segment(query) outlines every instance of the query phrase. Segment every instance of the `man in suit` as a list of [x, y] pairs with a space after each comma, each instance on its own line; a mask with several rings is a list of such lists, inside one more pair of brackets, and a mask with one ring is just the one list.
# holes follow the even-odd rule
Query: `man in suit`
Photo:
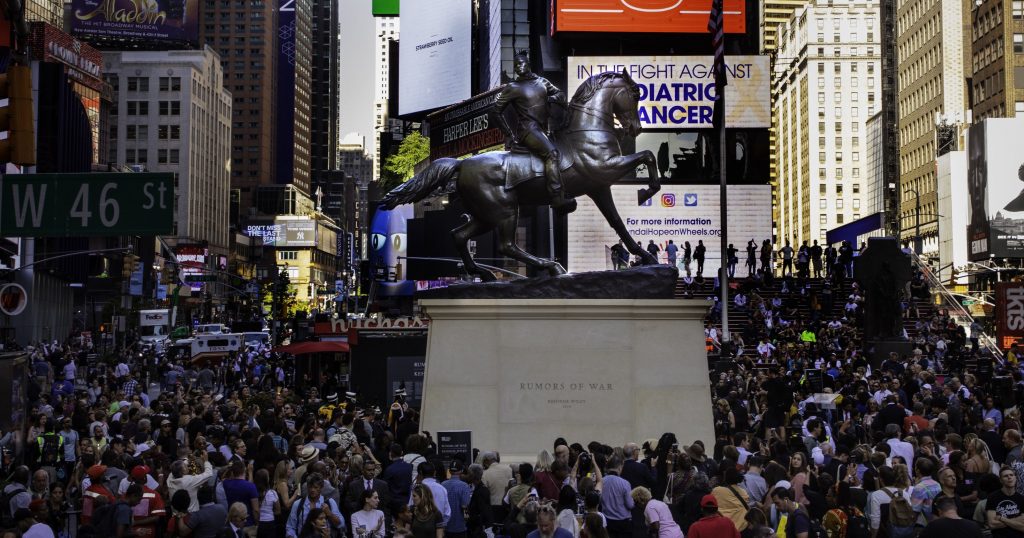
[[412, 465], [404, 460], [402, 447], [396, 442], [391, 445], [389, 452], [392, 461], [385, 469], [380, 478], [384, 480], [389, 487], [390, 509], [393, 513], [399, 506], [407, 504], [410, 499], [412, 483]]
[[646, 465], [638, 461], [639, 453], [639, 446], [635, 443], [627, 443], [623, 448], [624, 460], [621, 477], [629, 483], [631, 488], [642, 487], [653, 489], [655, 482], [655, 477], [652, 469]]
[[374, 478], [378, 469], [377, 463], [371, 460], [366, 460], [363, 466], [363, 473], [361, 479], [351, 481], [345, 492], [345, 502], [349, 514], [363, 509], [362, 495], [368, 488], [377, 491], [380, 500], [379, 509], [384, 512], [386, 517], [390, 518], [391, 512], [391, 491], [386, 481]]

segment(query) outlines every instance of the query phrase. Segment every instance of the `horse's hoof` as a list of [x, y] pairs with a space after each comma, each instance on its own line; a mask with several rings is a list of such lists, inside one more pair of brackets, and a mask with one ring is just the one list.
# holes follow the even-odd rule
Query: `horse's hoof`
[[481, 270], [478, 274], [479, 278], [484, 282], [492, 282], [498, 280], [495, 276], [491, 271], [485, 270]]

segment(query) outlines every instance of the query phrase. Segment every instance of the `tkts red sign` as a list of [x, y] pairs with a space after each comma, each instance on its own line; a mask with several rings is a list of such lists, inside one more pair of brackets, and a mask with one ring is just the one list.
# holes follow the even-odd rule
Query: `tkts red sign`
[[[624, 32], [647, 33], [707, 33], [712, 0], [552, 0], [554, 20], [552, 26], [553, 32]], [[745, 33], [745, 0], [724, 0], [725, 32], [730, 33]]]
[[1024, 339], [1024, 283], [1016, 282], [997, 282], [995, 300], [999, 346], [1004, 349], [1008, 349], [1013, 342]]

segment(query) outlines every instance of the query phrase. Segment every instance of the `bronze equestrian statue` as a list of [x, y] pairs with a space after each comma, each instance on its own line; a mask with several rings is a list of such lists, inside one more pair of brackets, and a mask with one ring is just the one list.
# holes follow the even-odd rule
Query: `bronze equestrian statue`
[[[476, 265], [468, 246], [469, 239], [493, 230], [498, 232], [500, 253], [553, 275], [565, 274], [565, 269], [556, 261], [535, 256], [521, 249], [515, 241], [520, 206], [549, 205], [560, 189], [571, 204], [577, 196], [589, 196], [629, 250], [646, 264], [658, 264], [656, 258], [638, 245], [630, 235], [615, 206], [611, 190], [626, 174], [643, 165], [648, 170], [648, 188], [639, 190], [637, 202], [642, 204], [660, 191], [660, 178], [655, 155], [647, 150], [627, 155], [622, 154], [615, 120], [623, 127], [625, 136], [635, 137], [642, 128], [638, 112], [639, 88], [624, 69], [623, 73], [607, 72], [591, 76], [579, 88], [569, 104], [567, 123], [550, 137], [537, 135], [542, 114], [526, 120], [527, 132], [515, 136], [536, 154], [516, 150], [487, 152], [464, 159], [443, 158], [435, 160], [424, 170], [388, 193], [380, 203], [386, 209], [422, 200], [438, 192], [450, 192], [452, 182], [468, 213], [464, 223], [451, 232], [467, 272], [486, 281], [494, 280], [496, 276]], [[547, 85], [537, 81], [536, 94], [523, 103], [532, 110], [530, 100], [551, 95]], [[520, 68], [517, 60], [517, 71], [521, 80], [528, 71]], [[517, 102], [510, 93], [508, 102]], [[521, 114], [518, 125], [524, 126]]]

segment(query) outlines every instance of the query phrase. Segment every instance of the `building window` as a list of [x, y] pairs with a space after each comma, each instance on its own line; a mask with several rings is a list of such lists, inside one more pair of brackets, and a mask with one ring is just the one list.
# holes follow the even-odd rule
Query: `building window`
[[159, 101], [159, 115], [164, 116], [170, 115], [175, 116], [180, 115], [180, 101]]
[[160, 125], [158, 129], [158, 138], [162, 140], [180, 140], [180, 125]]
[[[855, 195], [860, 193], [860, 186], [857, 182], [852, 185], [852, 191]], [[855, 177], [859, 177], [859, 168], [854, 168], [853, 171], [853, 176]]]
[[128, 77], [127, 81], [128, 91], [133, 92], [137, 91], [142, 92], [149, 92], [149, 77]]
[[281, 260], [298, 260], [298, 251], [278, 251], [280, 261]]
[[1018, 114], [1024, 114], [1024, 101], [1016, 101], [1015, 104], [1015, 112]]
[[855, 210], [859, 210], [860, 208], [860, 199], [853, 199], [852, 204], [853, 209]]
[[819, 208], [825, 210], [823, 209], [827, 209], [827, 199], [823, 198], [819, 198]]
[[1013, 48], [1015, 53], [1024, 53], [1024, 34], [1018, 33], [1013, 33]]
[[160, 87], [160, 91], [164, 92], [169, 91], [180, 91], [181, 87], [181, 77], [160, 77], [159, 81]]
[[835, 201], [837, 210], [838, 209], [842, 209], [844, 204], [843, 199], [841, 198], [837, 198]]
[[149, 114], [149, 105], [148, 101], [128, 101], [127, 103], [128, 115], [137, 115], [144, 116]]
[[1013, 0], [1012, 5], [1012, 17], [1015, 19], [1020, 19], [1024, 18], [1024, 0]]
[[180, 149], [171, 149], [169, 153], [169, 162], [172, 164], [178, 164], [180, 160]]
[[843, 187], [841, 184], [837, 184], [836, 187], [835, 191], [837, 195], [841, 195], [843, 192]]
[[827, 226], [827, 215], [823, 214], [819, 216], [819, 221], [821, 226]]
[[844, 215], [842, 214], [837, 214], [836, 217], [836, 223], [839, 224], [843, 224], [844, 222]]
[[168, 150], [162, 148], [158, 150], [158, 158], [157, 160], [158, 164], [167, 164], [168, 160]]
[[127, 125], [126, 128], [126, 139], [131, 140], [136, 140], [137, 136], [137, 125]]
[[[819, 193], [823, 195], [827, 193], [827, 186], [823, 183], [819, 185]], [[821, 169], [821, 172], [824, 172], [824, 169]]]

